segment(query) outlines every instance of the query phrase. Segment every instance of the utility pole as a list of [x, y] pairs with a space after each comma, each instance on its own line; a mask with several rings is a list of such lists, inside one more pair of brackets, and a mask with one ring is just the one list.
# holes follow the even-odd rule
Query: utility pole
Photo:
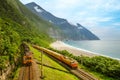
[[43, 79], [44, 78], [43, 71], [43, 51], [41, 51], [41, 74], [40, 78]]
[[81, 53], [81, 65], [83, 65], [83, 55]]

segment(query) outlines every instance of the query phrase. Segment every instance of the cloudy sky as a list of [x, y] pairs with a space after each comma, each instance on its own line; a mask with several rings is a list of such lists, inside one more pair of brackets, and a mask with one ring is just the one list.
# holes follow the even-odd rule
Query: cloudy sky
[[26, 4], [31, 2], [35, 2], [43, 8], [58, 17], [67, 19], [69, 22], [74, 24], [79, 23], [90, 30], [94, 33], [99, 37], [104, 40], [120, 40], [120, 0], [19, 0], [24, 4]]

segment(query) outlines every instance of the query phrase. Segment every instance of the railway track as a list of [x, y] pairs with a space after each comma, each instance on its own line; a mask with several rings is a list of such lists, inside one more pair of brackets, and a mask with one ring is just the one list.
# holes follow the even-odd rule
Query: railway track
[[[68, 67], [69, 66], [64, 63], [60, 61], [54, 57], [50, 55], [47, 54], [47, 53], [43, 53], [45, 54], [50, 57], [50, 58], [54, 60], [63, 66], [67, 69], [72, 73], [78, 77], [79, 79], [86, 80], [99, 80], [86, 72], [79, 68], [75, 69], [70, 69], [72, 68]], [[41, 51], [41, 50], [40, 49], [40, 51]]]
[[19, 80], [34, 80], [33, 71], [34, 73], [32, 66], [25, 66], [21, 69], [20, 73]]
[[64, 64], [66, 63], [63, 63], [52, 56], [49, 55], [45, 53], [45, 54], [51, 58], [52, 59], [59, 63], [59, 64], [63, 66], [73, 74], [77, 76], [80, 80], [99, 80], [86, 72], [79, 68], [75, 69], [73, 69], [69, 67], [68, 66], [68, 65]]
[[99, 80], [95, 78], [86, 72], [81, 69], [77, 68], [79, 69], [73, 70], [71, 70], [71, 72], [81, 79], [84, 80]]

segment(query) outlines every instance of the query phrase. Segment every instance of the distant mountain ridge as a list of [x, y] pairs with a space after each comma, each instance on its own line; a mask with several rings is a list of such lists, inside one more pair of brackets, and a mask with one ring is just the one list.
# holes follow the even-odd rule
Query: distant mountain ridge
[[45, 10], [41, 7], [35, 3], [33, 2], [30, 3], [26, 4], [27, 8], [29, 9], [36, 14], [45, 20], [48, 21], [53, 24], [59, 27], [63, 33], [64, 34], [64, 38], [66, 39], [75, 40], [99, 40], [99, 38], [94, 34], [80, 24], [78, 22], [77, 25], [70, 24], [66, 19], [59, 18], [57, 17]]

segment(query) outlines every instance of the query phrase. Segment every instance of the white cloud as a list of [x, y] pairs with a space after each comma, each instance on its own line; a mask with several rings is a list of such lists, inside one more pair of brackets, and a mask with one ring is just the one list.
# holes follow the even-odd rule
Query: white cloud
[[119, 39], [120, 41], [120, 29], [118, 29], [114, 27], [100, 26], [95, 26], [97, 27], [89, 28], [89, 30], [90, 30], [97, 35], [100, 39], [105, 40], [115, 40]]
[[116, 0], [109, 0], [109, 2], [104, 5], [104, 8], [109, 11], [118, 10], [120, 10], [120, 3], [119, 5], [120, 1], [118, 0], [114, 1]]
[[34, 0], [19, 0], [23, 3], [26, 4], [30, 2], [34, 2]]
[[80, 0], [69, 0], [71, 1], [65, 0], [56, 0], [56, 2], [54, 2], [58, 5], [55, 7], [59, 6], [61, 8], [66, 8], [69, 9], [67, 8], [71, 6], [72, 7], [76, 5], [79, 1]]
[[78, 21], [85, 26], [89, 26], [93, 27], [94, 26], [98, 26], [99, 23], [103, 22], [107, 22], [112, 20], [114, 18], [108, 17], [86, 17], [83, 19], [79, 19]]
[[120, 22], [115, 22], [117, 23], [113, 23], [113, 26], [120, 26]]

